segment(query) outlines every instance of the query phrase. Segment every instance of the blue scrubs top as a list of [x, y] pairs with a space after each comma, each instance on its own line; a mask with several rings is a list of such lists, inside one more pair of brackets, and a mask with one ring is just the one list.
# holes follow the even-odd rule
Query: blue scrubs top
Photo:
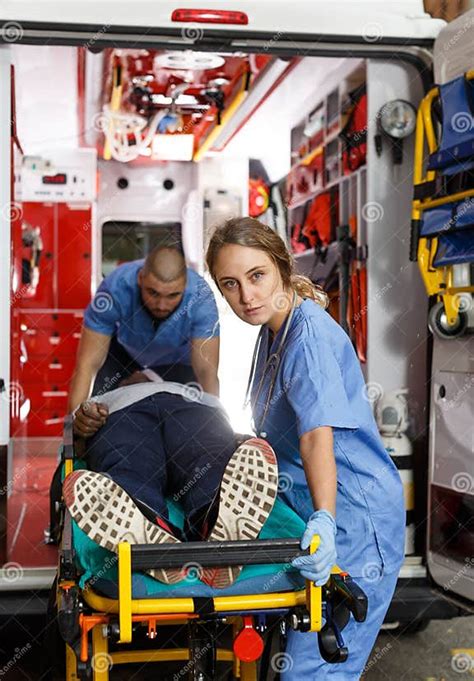
[[[281, 362], [265, 422], [260, 424], [273, 370], [267, 368], [259, 397], [257, 392], [268, 352], [268, 328], [264, 327], [251, 395], [253, 413], [257, 434], [265, 433], [277, 456], [279, 466], [281, 495], [305, 521], [314, 510], [299, 451], [299, 436], [321, 426], [332, 426], [337, 474], [336, 520], [337, 528], [336, 544], [339, 566], [353, 575], [376, 579], [384, 571], [399, 570], [404, 558], [405, 516], [403, 489], [399, 474], [380, 438], [368, 399], [362, 371], [351, 341], [340, 325], [317, 303], [307, 298], [295, 311], [281, 355]], [[275, 337], [270, 352], [276, 351], [284, 328], [284, 324]]]
[[168, 318], [160, 323], [156, 330], [153, 325], [153, 320], [149, 312], [143, 306], [137, 281], [138, 273], [144, 264], [144, 260], [137, 260], [119, 266], [101, 282], [94, 298], [88, 306], [84, 315], [84, 325], [94, 331], [108, 335], [117, 334], [117, 339], [135, 361], [143, 367], [181, 363], [187, 365], [191, 365], [191, 340], [195, 338], [210, 338], [219, 336], [218, 311], [213, 293], [206, 281], [193, 270], [187, 268], [187, 282], [183, 297], [179, 305]]

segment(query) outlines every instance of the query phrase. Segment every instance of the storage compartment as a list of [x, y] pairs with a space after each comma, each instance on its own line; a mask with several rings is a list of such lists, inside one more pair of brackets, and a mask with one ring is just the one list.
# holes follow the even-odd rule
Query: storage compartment
[[22, 332], [31, 331], [41, 331], [45, 333], [53, 335], [54, 333], [66, 336], [81, 331], [83, 319], [83, 312], [79, 311], [71, 313], [58, 311], [44, 312], [32, 312], [31, 313], [19, 312], [18, 315]]
[[[28, 286], [23, 277], [24, 268], [21, 266], [18, 285], [14, 300], [17, 307], [26, 308], [51, 308], [55, 306], [55, 299], [57, 284], [56, 268], [57, 264], [57, 254], [55, 224], [57, 207], [53, 204], [25, 202], [21, 205], [22, 215], [22, 226], [28, 225], [33, 229], [37, 229], [42, 242], [42, 249], [38, 263], [39, 273], [38, 283], [32, 296]], [[22, 260], [29, 255], [23, 246]]]
[[87, 306], [91, 299], [92, 275], [92, 263], [91, 254], [92, 240], [91, 209], [90, 205], [57, 204], [58, 254], [57, 260], [58, 276], [57, 308], [77, 308], [82, 309]]
[[28, 358], [22, 365], [19, 374], [20, 383], [27, 388], [32, 384], [51, 385], [58, 384], [68, 389], [70, 380], [75, 366], [76, 354], [63, 355], [54, 352], [47, 356], [37, 355]]
[[80, 339], [80, 331], [75, 331], [67, 333], [62, 333], [55, 330], [45, 330], [31, 328], [22, 333], [22, 338], [26, 351], [27, 357], [30, 358], [38, 355], [43, 356], [45, 355], [49, 357], [54, 354], [61, 355], [73, 355], [77, 350], [78, 343]]

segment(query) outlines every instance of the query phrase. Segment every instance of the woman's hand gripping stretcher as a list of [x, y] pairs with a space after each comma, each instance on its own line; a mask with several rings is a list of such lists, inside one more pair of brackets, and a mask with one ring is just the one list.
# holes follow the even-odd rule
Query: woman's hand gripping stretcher
[[332, 515], [326, 510], [321, 509], [311, 515], [307, 523], [305, 531], [301, 540], [301, 549], [304, 550], [308, 549], [314, 536], [318, 534], [320, 541], [318, 549], [313, 554], [297, 557], [292, 561], [292, 565], [300, 570], [301, 574], [307, 579], [315, 582], [316, 586], [322, 586], [328, 581], [331, 571], [336, 562], [337, 555], [336, 551], [335, 540], [337, 530], [335, 521]]

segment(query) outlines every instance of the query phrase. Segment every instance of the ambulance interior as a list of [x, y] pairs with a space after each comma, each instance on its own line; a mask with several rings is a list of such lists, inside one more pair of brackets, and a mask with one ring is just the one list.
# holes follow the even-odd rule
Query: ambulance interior
[[[415, 65], [395, 59], [366, 59], [298, 56], [281, 58], [268, 51], [258, 54], [138, 49], [94, 49], [93, 41], [89, 48], [11, 45], [14, 65], [14, 203], [12, 207], [13, 259], [11, 337], [11, 442], [8, 453], [7, 536], [5, 564], [22, 566], [24, 583], [34, 587], [50, 585], [56, 561], [56, 546], [48, 544], [49, 486], [56, 463], [83, 312], [103, 277], [121, 263], [144, 256], [150, 248], [171, 236], [181, 243], [189, 266], [204, 274], [204, 251], [213, 226], [234, 215], [253, 215], [275, 228], [292, 250], [298, 269], [330, 291], [330, 311], [351, 335], [367, 382], [367, 398], [376, 410], [380, 398], [388, 396], [403, 413], [396, 423], [408, 444], [403, 472], [407, 501], [407, 575], [424, 576], [425, 529], [429, 357], [428, 300], [415, 263], [409, 262], [410, 206], [412, 197], [413, 133], [397, 144], [381, 132], [378, 113], [388, 101], [405, 100], [416, 109], [424, 93], [423, 78]], [[250, 412], [242, 407], [256, 330], [235, 318], [216, 289], [221, 321], [220, 394], [237, 432], [250, 432]], [[344, 132], [354, 121], [354, 114], [365, 115], [352, 150], [345, 147]], [[351, 271], [339, 276], [348, 243], [357, 252]]]

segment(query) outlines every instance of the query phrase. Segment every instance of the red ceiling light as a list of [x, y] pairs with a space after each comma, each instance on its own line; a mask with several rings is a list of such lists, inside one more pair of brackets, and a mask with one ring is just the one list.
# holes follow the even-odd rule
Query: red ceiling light
[[213, 23], [216, 24], [248, 25], [248, 17], [246, 13], [239, 11], [216, 10], [210, 9], [177, 9], [172, 12], [171, 20], [175, 22]]

